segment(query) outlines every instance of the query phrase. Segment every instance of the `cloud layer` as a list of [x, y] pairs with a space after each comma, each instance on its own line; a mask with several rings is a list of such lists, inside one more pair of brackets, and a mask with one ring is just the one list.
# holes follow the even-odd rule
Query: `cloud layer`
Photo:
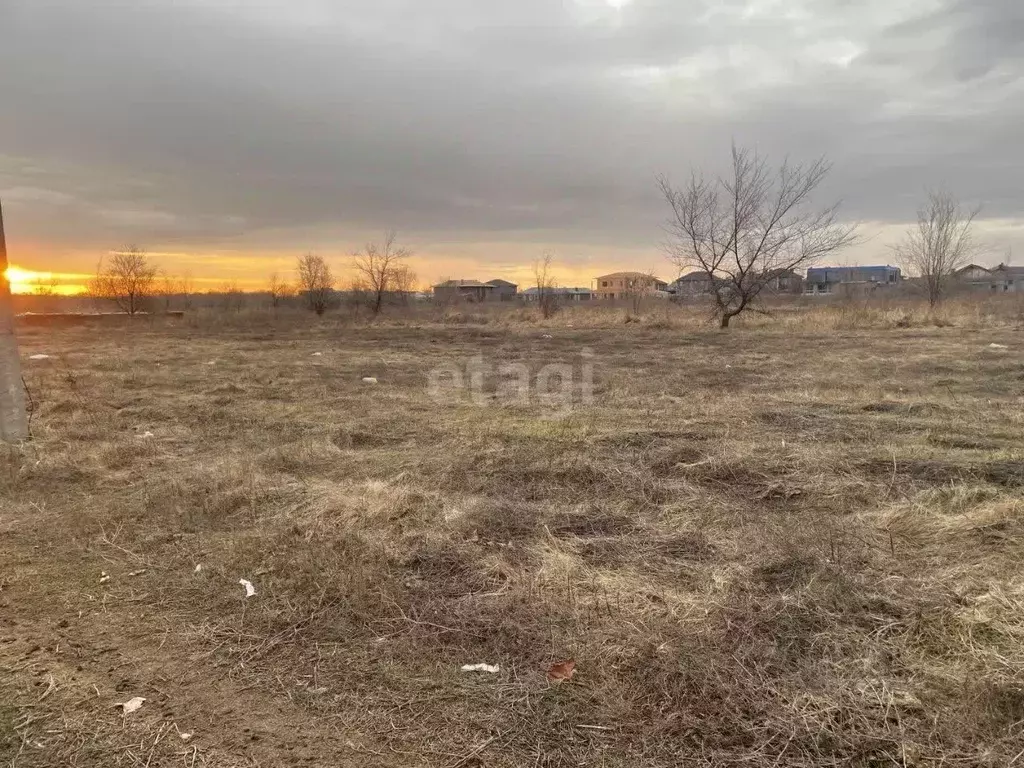
[[693, 166], [718, 170], [733, 138], [776, 156], [828, 154], [835, 166], [824, 195], [843, 198], [845, 215], [886, 225], [910, 219], [925, 187], [943, 185], [1000, 221], [999, 239], [1022, 244], [1024, 145], [1024, 5], [1017, 0], [542, 0], [134, 0], [5, 0], [0, 11], [0, 190], [24, 240], [59, 248], [103, 248], [130, 240], [181, 250], [306, 248], [353, 244], [372, 232], [396, 227], [421, 242], [470, 254], [475, 241], [521, 244], [527, 261], [545, 244], [570, 244], [577, 252], [656, 249], [663, 211], [652, 181], [656, 173], [685, 174]]

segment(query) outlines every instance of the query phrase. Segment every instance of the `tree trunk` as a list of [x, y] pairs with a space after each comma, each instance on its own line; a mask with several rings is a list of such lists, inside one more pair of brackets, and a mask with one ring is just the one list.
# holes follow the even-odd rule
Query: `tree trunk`
[[16, 338], [14, 334], [14, 319], [10, 287], [6, 272], [8, 264], [2, 214], [2, 207], [0, 207], [0, 442], [15, 442], [28, 438], [28, 425], [25, 407], [24, 387], [20, 371], [20, 363]]
[[938, 275], [927, 275], [925, 279], [928, 296], [929, 306], [933, 310], [940, 300], [941, 289]]
[[732, 315], [728, 314], [722, 314], [720, 322], [720, 329], [726, 329], [729, 327], [729, 323]]

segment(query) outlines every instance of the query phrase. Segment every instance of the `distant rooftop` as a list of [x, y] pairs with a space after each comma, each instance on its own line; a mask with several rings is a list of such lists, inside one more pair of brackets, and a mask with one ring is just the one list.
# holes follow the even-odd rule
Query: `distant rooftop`
[[807, 281], [812, 284], [869, 282], [876, 283], [880, 282], [895, 283], [901, 279], [902, 273], [899, 267], [888, 265], [865, 265], [861, 266], [842, 266], [810, 267], [807, 271]]
[[450, 279], [438, 284], [433, 287], [438, 288], [458, 288], [463, 287], [486, 288], [492, 288], [496, 286], [483, 283], [477, 280], [469, 279]]
[[707, 273], [702, 271], [693, 271], [677, 279], [675, 282], [705, 281], [708, 280]]
[[650, 274], [636, 271], [623, 271], [600, 276], [596, 279], [602, 280], [607, 279], [628, 279], [643, 278], [647, 279], [658, 280], [658, 278]]
[[[581, 295], [593, 293], [592, 289], [579, 287], [554, 287], [546, 290], [552, 294], [567, 295]], [[524, 290], [522, 294], [531, 296], [539, 293], [538, 287], [531, 287]]]
[[822, 271], [826, 270], [831, 271], [835, 270], [839, 271], [866, 270], [899, 270], [899, 267], [888, 265], [853, 265], [851, 266], [820, 266], [810, 267], [807, 271]]
[[1001, 263], [994, 267], [986, 267], [975, 264], [968, 265], [959, 270], [958, 273], [963, 273], [972, 270], [981, 270], [994, 275], [998, 274], [1015, 276], [1020, 275], [1024, 275], [1024, 266], [1013, 266]]

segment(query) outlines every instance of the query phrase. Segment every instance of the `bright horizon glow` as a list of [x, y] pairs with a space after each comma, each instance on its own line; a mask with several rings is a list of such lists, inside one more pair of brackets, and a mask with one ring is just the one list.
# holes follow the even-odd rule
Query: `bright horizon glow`
[[86, 287], [82, 281], [83, 275], [35, 271], [26, 269], [11, 265], [7, 269], [5, 274], [11, 286], [12, 294], [32, 294], [41, 289], [48, 289], [58, 295], [76, 295], [84, 292]]
[[[535, 284], [532, 266], [533, 258], [548, 249], [554, 254], [553, 277], [559, 285], [589, 287], [598, 275], [627, 270], [649, 272], [669, 282], [680, 275], [655, 244], [641, 248], [616, 245], [547, 242], [536, 245], [517, 241], [491, 240], [444, 243], [433, 247], [420, 236], [409, 238], [413, 254], [408, 263], [417, 276], [416, 286], [423, 291], [446, 279], [510, 280], [523, 289]], [[220, 292], [231, 286], [246, 292], [265, 291], [272, 273], [291, 284], [296, 284], [295, 254], [304, 252], [307, 248], [290, 247], [261, 251], [238, 248], [229, 251], [199, 247], [194, 250], [177, 250], [158, 247], [146, 252], [159, 272], [153, 289], [158, 293], [165, 290], [165, 277], [175, 282], [186, 281], [195, 294]], [[82, 295], [96, 271], [96, 249], [87, 249], [50, 252], [31, 243], [18, 247], [24, 261], [10, 265], [7, 274], [15, 294], [30, 295], [41, 289], [61, 295]], [[898, 242], [911, 223], [898, 224], [874, 220], [860, 221], [861, 243], [828, 259], [822, 266], [858, 266], [889, 263], [893, 259], [889, 245]], [[1011, 218], [978, 221], [977, 236], [989, 246], [974, 259], [985, 267], [1011, 261], [1010, 246], [1021, 234], [1021, 222]], [[338, 289], [346, 290], [355, 276], [350, 255], [352, 246], [328, 247], [319, 242], [307, 249], [325, 256], [338, 281]]]

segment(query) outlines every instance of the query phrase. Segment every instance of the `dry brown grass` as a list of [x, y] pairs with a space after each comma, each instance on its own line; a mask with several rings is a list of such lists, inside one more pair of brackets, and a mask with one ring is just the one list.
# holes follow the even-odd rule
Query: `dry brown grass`
[[[734, 319], [740, 328], [792, 332], [815, 332], [823, 330], [849, 330], [954, 327], [975, 329], [1024, 326], [1024, 294], [982, 295], [955, 296], [934, 308], [915, 296], [881, 295], [873, 297], [828, 298], [803, 296], [770, 299], [761, 303], [756, 311], [748, 312]], [[702, 331], [715, 326], [711, 303], [691, 302], [679, 304], [649, 297], [643, 301], [640, 315], [635, 315], [626, 303], [617, 306], [606, 302], [566, 304], [549, 318], [543, 318], [535, 305], [515, 306], [499, 304], [460, 304], [446, 307], [427, 304], [393, 310], [382, 322], [391, 326], [418, 325], [483, 326], [498, 328], [542, 327], [576, 329], [617, 327], [630, 322], [652, 329]], [[347, 310], [339, 316], [348, 321], [359, 318], [359, 314]]]
[[[544, 765], [549, 766], [1005, 766], [1024, 761], [1024, 489], [1021, 335], [1010, 312], [976, 322], [961, 313], [952, 327], [845, 322], [838, 309], [818, 309], [722, 334], [671, 314], [628, 325], [578, 309], [545, 323], [497, 313], [483, 324], [428, 317], [375, 324], [278, 316], [195, 317], [176, 325], [142, 322], [118, 331], [31, 328], [22, 335], [23, 352], [55, 355], [24, 364], [36, 405], [33, 442], [0, 455], [0, 766]], [[554, 421], [529, 407], [433, 403], [425, 389], [429, 369], [479, 353], [494, 361], [569, 362], [583, 345], [595, 350], [596, 401]], [[551, 686], [547, 666], [571, 656], [579, 665], [571, 682]], [[124, 717], [110, 705], [136, 695], [148, 698], [140, 712]], [[461, 673], [462, 663], [500, 664], [498, 675]], [[259, 594], [246, 601], [238, 578], [251, 579]]]
[[[679, 304], [650, 297], [642, 302], [640, 315], [633, 313], [631, 305], [603, 302], [563, 304], [552, 316], [544, 319], [536, 305], [505, 303], [475, 304], [471, 303], [435, 304], [430, 302], [388, 307], [382, 316], [373, 317], [365, 306], [347, 305], [337, 307], [318, 323], [322, 327], [342, 328], [372, 326], [395, 328], [480, 328], [521, 331], [533, 328], [568, 329], [610, 329], [633, 323], [649, 330], [704, 331], [716, 326], [710, 303], [690, 302]], [[802, 332], [949, 327], [965, 329], [1024, 328], [1024, 293], [956, 296], [931, 309], [925, 301], [911, 295], [881, 294], [874, 297], [832, 298], [801, 296], [763, 300], [756, 311], [748, 312], [734, 319], [738, 328], [785, 332]], [[281, 307], [274, 311], [252, 298], [250, 304], [230, 311], [222, 307], [205, 307], [188, 312], [184, 323], [198, 332], [219, 332], [230, 328], [241, 331], [284, 329], [311, 324], [307, 312], [296, 307]], [[143, 323], [163, 320], [140, 318]]]

